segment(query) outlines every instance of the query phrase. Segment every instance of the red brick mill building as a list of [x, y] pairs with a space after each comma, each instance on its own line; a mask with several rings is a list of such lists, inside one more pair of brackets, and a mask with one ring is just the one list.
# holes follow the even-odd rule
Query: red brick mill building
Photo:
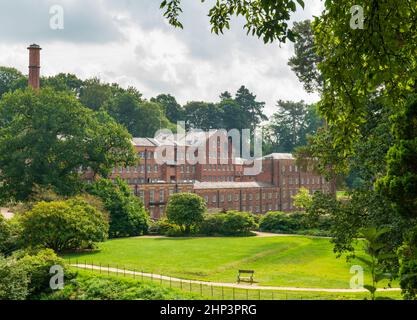
[[[135, 138], [132, 142], [140, 159], [139, 163], [135, 166], [114, 168], [110, 179], [122, 178], [132, 189], [133, 193], [142, 199], [153, 219], [159, 219], [164, 216], [166, 207], [171, 195], [181, 192], [188, 192], [197, 194], [205, 199], [210, 213], [231, 210], [235, 210], [262, 214], [272, 211], [295, 211], [292, 196], [296, 195], [302, 186], [312, 193], [316, 191], [331, 192], [330, 183], [320, 176], [311, 172], [302, 172], [291, 154], [274, 153], [255, 160], [262, 164], [261, 172], [254, 175], [245, 175], [245, 168], [252, 167], [254, 163], [246, 164], [244, 160], [235, 156], [229, 139], [228, 146], [222, 148], [220, 135], [214, 132], [210, 134], [198, 134], [197, 140], [195, 133], [188, 133], [184, 138], [171, 140], [155, 138]], [[194, 148], [205, 143], [207, 160], [204, 164], [190, 164], [184, 155], [190, 148]], [[169, 146], [174, 150], [175, 158], [161, 164], [157, 159], [158, 148]]]
[[[261, 169], [254, 174], [247, 174], [247, 169], [254, 166], [238, 156], [234, 147], [232, 142], [236, 142], [223, 131], [214, 131], [209, 133], [199, 132], [192, 132], [182, 135], [161, 134], [154, 138], [133, 138], [132, 143], [140, 161], [133, 167], [118, 167], [113, 169], [111, 179], [121, 178], [127, 182], [134, 194], [142, 199], [153, 219], [159, 219], [164, 216], [167, 204], [171, 195], [181, 192], [188, 192], [197, 194], [205, 199], [210, 212], [216, 212], [234, 210], [263, 214], [270, 211], [295, 211], [292, 196], [296, 195], [301, 187], [308, 189], [312, 193], [316, 191], [331, 192], [331, 185], [324, 178], [311, 172], [302, 172], [297, 166], [295, 160], [291, 154], [280, 154], [276, 153], [258, 158], [255, 162]], [[34, 44], [29, 47], [29, 85], [37, 90], [40, 86], [40, 53], [41, 49], [38, 45]], [[158, 160], [157, 153], [162, 148], [167, 148], [172, 151], [171, 157], [164, 161]], [[204, 155], [201, 162], [190, 159], [189, 153], [196, 157]], [[87, 172], [86, 179], [91, 179]]]

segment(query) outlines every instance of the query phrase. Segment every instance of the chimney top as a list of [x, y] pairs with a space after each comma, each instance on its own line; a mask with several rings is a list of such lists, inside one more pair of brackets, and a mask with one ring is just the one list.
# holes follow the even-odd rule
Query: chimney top
[[36, 44], [34, 44], [30, 45], [27, 49], [37, 49], [42, 50], [40, 46]]

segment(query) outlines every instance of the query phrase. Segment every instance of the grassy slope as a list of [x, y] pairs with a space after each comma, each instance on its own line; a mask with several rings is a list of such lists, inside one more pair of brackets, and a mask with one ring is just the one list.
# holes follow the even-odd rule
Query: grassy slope
[[351, 275], [349, 271], [351, 264], [347, 264], [345, 259], [336, 259], [330, 241], [324, 238], [292, 237], [250, 238], [201, 238], [179, 239], [155, 239], [135, 238], [112, 240], [100, 245], [100, 252], [66, 255], [74, 261], [84, 262], [122, 267], [187, 279], [229, 282], [235, 282], [237, 269], [252, 269], [256, 271], [255, 279], [261, 285], [332, 288], [348, 288]]

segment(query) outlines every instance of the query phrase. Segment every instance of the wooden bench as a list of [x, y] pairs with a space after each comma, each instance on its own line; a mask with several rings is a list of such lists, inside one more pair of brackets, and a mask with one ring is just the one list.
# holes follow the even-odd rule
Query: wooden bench
[[[238, 273], [237, 281], [238, 285], [240, 282], [247, 282], [253, 284], [254, 282], [254, 275], [255, 271], [253, 270], [239, 270]], [[246, 276], [242, 276], [242, 274], [244, 275], [248, 275]]]

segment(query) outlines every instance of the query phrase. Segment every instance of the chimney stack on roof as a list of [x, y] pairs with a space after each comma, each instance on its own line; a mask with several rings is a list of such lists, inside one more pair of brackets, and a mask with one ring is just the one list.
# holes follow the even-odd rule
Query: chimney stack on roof
[[35, 89], [39, 89], [40, 87], [40, 51], [42, 50], [39, 45], [33, 44], [28, 47], [29, 53], [29, 86]]

